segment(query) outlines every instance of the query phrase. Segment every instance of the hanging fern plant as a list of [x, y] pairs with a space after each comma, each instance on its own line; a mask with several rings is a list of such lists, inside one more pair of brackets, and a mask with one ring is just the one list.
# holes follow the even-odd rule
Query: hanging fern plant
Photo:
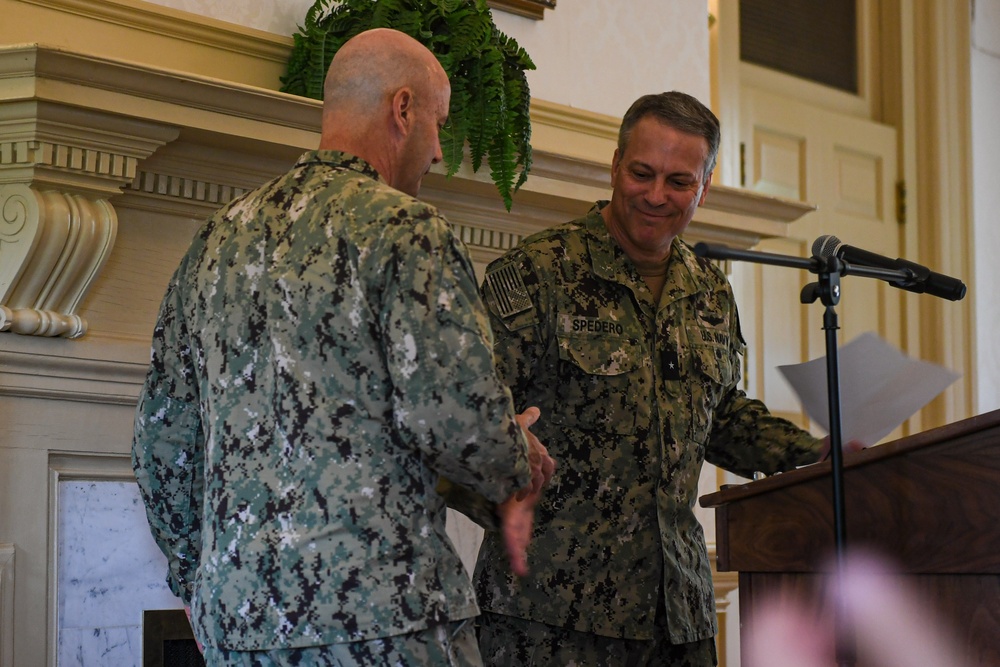
[[484, 0], [316, 0], [307, 12], [304, 23], [293, 36], [294, 44], [281, 91], [322, 100], [325, 74], [335, 53], [351, 37], [371, 28], [387, 27], [401, 31], [418, 40], [436, 55], [450, 79], [452, 88], [448, 123], [440, 134], [447, 176], [452, 176], [461, 166], [467, 141], [472, 171], [478, 171], [485, 159], [507, 210], [511, 209], [513, 193], [526, 181], [532, 159], [530, 140], [529, 91], [525, 71], [535, 67], [529, 56], [515, 41], [498, 30]]

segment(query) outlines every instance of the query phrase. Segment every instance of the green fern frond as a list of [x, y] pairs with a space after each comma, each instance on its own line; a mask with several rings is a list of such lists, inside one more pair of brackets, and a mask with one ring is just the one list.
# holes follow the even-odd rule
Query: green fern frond
[[516, 42], [497, 30], [485, 0], [315, 0], [306, 13], [303, 24], [293, 36], [293, 46], [285, 74], [282, 78], [282, 91], [322, 99], [326, 71], [336, 52], [351, 37], [369, 28], [390, 27], [411, 35], [435, 53], [452, 82], [452, 94], [449, 121], [441, 135], [446, 171], [450, 177], [458, 170], [464, 157], [467, 140], [472, 169], [477, 172], [485, 159], [491, 170], [493, 180], [508, 210], [512, 204], [512, 193], [526, 181], [532, 162], [528, 83], [524, 71], [536, 68], [529, 56]]
[[533, 70], [537, 68], [525, 50], [512, 38], [495, 29], [494, 36], [500, 48], [504, 54], [505, 61], [513, 67], [522, 70]]
[[514, 187], [515, 192], [526, 182], [532, 163], [530, 108], [530, 97], [528, 93], [529, 88], [524, 70], [509, 65], [509, 60], [505, 65], [506, 96], [508, 115], [507, 125], [510, 129], [510, 134], [515, 146], [520, 149], [517, 155], [516, 164], [522, 170]]
[[488, 153], [496, 134], [501, 133], [501, 128], [506, 129], [501, 121], [505, 114], [505, 95], [501, 54], [494, 50], [488, 50], [483, 52], [473, 67], [475, 78], [471, 81], [473, 97], [470, 101], [469, 128], [470, 154], [474, 171], [478, 171], [484, 158]]
[[457, 57], [463, 60], [471, 58], [477, 58], [482, 52], [491, 48], [491, 38], [494, 27], [489, 16], [476, 13], [467, 6], [462, 10], [458, 11], [447, 17], [447, 22], [450, 28], [451, 36], [451, 42], [450, 47]]
[[468, 133], [468, 120], [467, 115], [469, 96], [468, 91], [461, 87], [453, 87], [449, 117], [447, 122], [441, 133], [441, 143], [444, 163], [446, 168], [446, 175], [450, 177], [456, 173], [460, 167], [464, 158], [464, 150]]
[[488, 162], [493, 180], [504, 202], [506, 209], [510, 211], [512, 204], [512, 192], [514, 188], [514, 177], [517, 166], [516, 154], [517, 150], [512, 136], [505, 133], [495, 133], [489, 149]]

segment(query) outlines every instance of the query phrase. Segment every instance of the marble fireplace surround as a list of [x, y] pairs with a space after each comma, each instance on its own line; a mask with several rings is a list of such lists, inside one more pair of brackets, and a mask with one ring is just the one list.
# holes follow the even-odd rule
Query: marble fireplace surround
[[[318, 143], [320, 103], [260, 88], [37, 44], [0, 47], [0, 420], [6, 425], [0, 431], [0, 666], [57, 663], [59, 640], [60, 527], [71, 507], [95, 483], [130, 483], [128, 454], [132, 411], [146, 368], [150, 332], [166, 281], [200, 221], [222, 203], [287, 169], [300, 154]], [[470, 248], [478, 271], [528, 233], [582, 214], [595, 200], [609, 197], [609, 168], [619, 120], [537, 100], [532, 102], [534, 169], [507, 213], [486, 173], [473, 174], [467, 165], [449, 180], [438, 170], [426, 177], [421, 197], [441, 207]], [[715, 185], [685, 236], [691, 241], [706, 240], [747, 248], [764, 238], [784, 235], [787, 224], [812, 209], [806, 205]], [[456, 536], [459, 549], [474, 549], [474, 537]], [[720, 600], [736, 584], [720, 576]]]

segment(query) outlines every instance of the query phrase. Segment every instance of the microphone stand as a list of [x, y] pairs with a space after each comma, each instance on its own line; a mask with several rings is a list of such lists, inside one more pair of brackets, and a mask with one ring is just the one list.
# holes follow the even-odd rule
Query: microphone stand
[[[885, 280], [890, 282], [911, 279], [912, 275], [907, 271], [851, 265], [835, 256], [803, 258], [770, 253], [741, 250], [718, 244], [698, 243], [693, 250], [698, 256], [718, 260], [735, 260], [805, 269], [818, 275], [818, 281], [805, 285], [800, 294], [801, 303], [808, 304], [820, 300], [824, 305], [823, 328], [825, 332], [830, 446], [832, 466], [836, 586], [841, 587], [846, 563], [846, 524], [843, 474], [842, 427], [839, 367], [839, 354], [837, 342], [838, 317], [834, 308], [840, 301], [840, 275], [857, 275]], [[836, 595], [837, 605], [835, 620], [835, 632], [837, 663], [840, 667], [852, 667], [856, 662], [856, 653], [853, 633], [848, 623], [843, 595]]]

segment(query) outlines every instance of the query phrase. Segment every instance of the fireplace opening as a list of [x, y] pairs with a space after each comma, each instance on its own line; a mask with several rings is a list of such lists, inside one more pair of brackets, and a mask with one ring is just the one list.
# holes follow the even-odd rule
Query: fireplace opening
[[183, 609], [167, 609], [165, 610], [144, 610], [142, 627], [143, 667], [207, 667], [198, 647], [189, 622]]

